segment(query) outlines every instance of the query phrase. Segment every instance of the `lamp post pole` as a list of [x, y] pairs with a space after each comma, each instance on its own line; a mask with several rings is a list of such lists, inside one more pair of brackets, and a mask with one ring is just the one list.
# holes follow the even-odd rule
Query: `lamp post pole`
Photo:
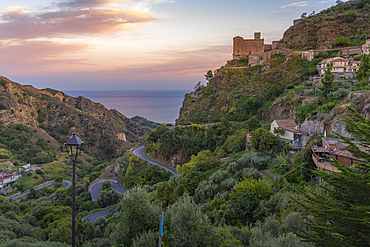
[[76, 226], [75, 228], [76, 223], [75, 214], [75, 196], [76, 198], [75, 192], [76, 194], [75, 185], [75, 180], [76, 182], [75, 173], [76, 159], [74, 158], [72, 158], [73, 168], [73, 181], [72, 189], [73, 187], [72, 198], [72, 247], [75, 247], [75, 236], [76, 236], [75, 232]]
[[73, 165], [73, 169], [72, 190], [72, 247], [75, 247], [75, 238], [76, 234], [75, 233], [76, 229], [75, 208], [75, 199], [76, 195], [75, 184], [76, 178], [75, 169], [77, 156], [80, 154], [83, 142], [80, 138], [76, 136], [76, 133], [72, 133], [72, 137], [68, 139], [66, 143], [64, 143], [69, 157], [71, 157]]

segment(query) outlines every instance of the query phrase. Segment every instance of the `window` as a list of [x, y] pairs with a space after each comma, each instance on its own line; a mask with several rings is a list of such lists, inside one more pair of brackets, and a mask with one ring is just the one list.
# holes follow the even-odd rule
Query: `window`
[[239, 53], [239, 50], [237, 50], [237, 53]]

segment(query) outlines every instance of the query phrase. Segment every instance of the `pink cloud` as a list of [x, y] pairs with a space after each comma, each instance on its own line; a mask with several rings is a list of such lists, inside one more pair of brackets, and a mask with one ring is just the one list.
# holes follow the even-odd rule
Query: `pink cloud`
[[[133, 10], [111, 9], [89, 9], [64, 10], [49, 12], [33, 15], [24, 11], [23, 9], [9, 9], [0, 15], [0, 20], [4, 22], [0, 24], [0, 40], [11, 39], [27, 39], [45, 37], [56, 37], [61, 35], [72, 36], [77, 35], [98, 34], [119, 31], [129, 28], [128, 24], [138, 23], [151, 21], [156, 19], [149, 13]], [[107, 2], [102, 0], [93, 2]]]
[[72, 0], [69, 1], [64, 1], [60, 3], [55, 4], [60, 7], [68, 7], [72, 8], [81, 7], [95, 7], [105, 5], [118, 0]]
[[149, 79], [158, 78], [173, 78], [199, 76], [204, 77], [202, 75], [208, 70], [213, 70], [225, 64], [226, 59], [231, 59], [231, 46], [210, 46], [208, 47], [185, 50], [183, 51], [161, 50], [151, 54], [155, 58], [155, 62], [151, 63], [151, 58], [147, 56], [147, 63], [139, 68], [126, 66], [124, 67], [117, 67], [111, 70], [99, 71], [99, 73], [114, 77], [120, 76], [121, 77]]
[[38, 73], [41, 71], [47, 72], [59, 70], [64, 66], [77, 65], [92, 65], [83, 59], [74, 59], [68, 58], [62, 55], [69, 55], [84, 51], [88, 46], [85, 44], [64, 44], [48, 41], [24, 41], [19, 43], [14, 44], [0, 45], [0, 67], [1, 69], [0, 74], [4, 75], [23, 74], [29, 74]]

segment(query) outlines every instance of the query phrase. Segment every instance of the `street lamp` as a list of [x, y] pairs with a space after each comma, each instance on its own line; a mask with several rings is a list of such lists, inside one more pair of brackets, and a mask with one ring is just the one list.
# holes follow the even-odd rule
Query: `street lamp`
[[72, 247], [75, 247], [75, 225], [76, 221], [75, 216], [75, 178], [75, 169], [77, 156], [81, 153], [81, 150], [83, 142], [80, 138], [76, 136], [76, 133], [72, 133], [72, 136], [68, 139], [66, 143], [64, 143], [65, 146], [69, 157], [71, 157], [73, 164], [73, 179], [72, 183], [73, 185], [72, 206]]

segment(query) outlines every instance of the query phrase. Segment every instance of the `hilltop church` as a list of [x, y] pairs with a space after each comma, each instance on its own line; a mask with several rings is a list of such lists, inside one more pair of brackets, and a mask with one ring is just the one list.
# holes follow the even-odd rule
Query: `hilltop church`
[[[248, 63], [252, 65], [262, 64], [261, 63], [266, 60], [266, 52], [268, 52], [276, 49], [277, 41], [274, 41], [273, 44], [265, 44], [263, 38], [261, 38], [261, 32], [254, 32], [254, 39], [244, 39], [243, 37], [237, 36], [233, 38], [233, 59], [241, 59], [243, 58], [248, 59]], [[272, 54], [267, 54], [270, 55]]]

